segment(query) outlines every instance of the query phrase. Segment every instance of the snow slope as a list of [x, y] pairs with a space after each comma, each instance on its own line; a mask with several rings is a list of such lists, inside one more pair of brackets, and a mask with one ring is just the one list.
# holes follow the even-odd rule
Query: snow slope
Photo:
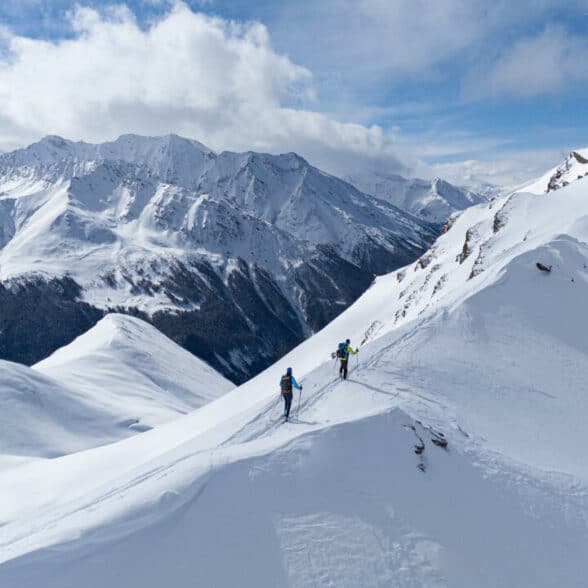
[[113, 416], [90, 399], [62, 385], [59, 381], [45, 376], [25, 366], [0, 360], [0, 454], [14, 456], [53, 457], [104, 444], [123, 437], [125, 433], [119, 430], [113, 434], [113, 428], [120, 429], [113, 421]]
[[[588, 543], [588, 470], [583, 450], [588, 400], [582, 389], [588, 377], [588, 354], [583, 317], [588, 291], [588, 178], [552, 193], [507, 195], [464, 212], [428, 253], [416, 263], [379, 279], [352, 307], [257, 378], [187, 416], [134, 438], [48, 462], [6, 465], [0, 475], [4, 498], [0, 506], [1, 586], [201, 586], [317, 586], [584, 587]], [[278, 377], [289, 364], [304, 385], [299, 416], [290, 424], [279, 425]], [[329, 352], [347, 335], [361, 349], [348, 381], [339, 382]], [[431, 433], [415, 419], [444, 433], [450, 445], [445, 451], [431, 443]], [[420, 457], [412, 451], [417, 439], [412, 425], [426, 446]], [[552, 267], [550, 273], [539, 271], [536, 261]]]
[[105, 317], [92, 329], [42, 362], [31, 368], [8, 362], [0, 361], [0, 419], [0, 454], [50, 458], [113, 442], [174, 419], [201, 406], [227, 392], [234, 386], [209, 366], [172, 342], [150, 325], [136, 318], [112, 314]]
[[454, 213], [488, 200], [486, 196], [465, 188], [455, 186], [439, 178], [433, 180], [409, 179], [395, 174], [369, 173], [351, 175], [346, 177], [348, 181], [362, 191], [384, 200], [418, 217], [433, 223], [441, 224]]

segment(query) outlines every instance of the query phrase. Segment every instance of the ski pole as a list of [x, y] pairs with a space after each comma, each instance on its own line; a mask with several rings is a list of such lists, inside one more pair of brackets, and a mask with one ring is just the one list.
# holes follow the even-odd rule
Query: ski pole
[[299, 401], [296, 414], [296, 415], [298, 419], [300, 408], [301, 398], [302, 388], [301, 388], [299, 392]]

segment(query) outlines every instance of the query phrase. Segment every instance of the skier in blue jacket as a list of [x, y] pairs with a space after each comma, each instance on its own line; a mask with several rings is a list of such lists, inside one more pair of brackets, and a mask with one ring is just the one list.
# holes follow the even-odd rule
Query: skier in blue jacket
[[292, 368], [288, 367], [286, 373], [281, 377], [280, 383], [281, 393], [284, 399], [284, 411], [283, 415], [286, 421], [288, 420], [293, 396], [293, 388], [302, 391], [302, 386], [299, 385], [292, 373]]

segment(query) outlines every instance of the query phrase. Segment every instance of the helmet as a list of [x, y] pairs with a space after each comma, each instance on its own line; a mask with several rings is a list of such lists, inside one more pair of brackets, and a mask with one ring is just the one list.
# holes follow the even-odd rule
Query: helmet
[[291, 375], [292, 373], [292, 369], [293, 368], [289, 367], [287, 369], [287, 375]]
[[346, 343], [349, 344], [350, 343], [350, 339], [346, 339]]

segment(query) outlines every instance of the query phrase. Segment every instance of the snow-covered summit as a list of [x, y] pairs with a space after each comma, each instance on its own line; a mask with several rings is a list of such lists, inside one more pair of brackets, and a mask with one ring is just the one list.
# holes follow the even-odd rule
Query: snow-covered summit
[[34, 168], [40, 172], [65, 161], [72, 161], [80, 163], [86, 163], [109, 160], [144, 165], [164, 179], [170, 174], [177, 174], [178, 180], [188, 183], [206, 162], [210, 158], [214, 158], [214, 153], [207, 147], [197, 141], [183, 138], [173, 134], [161, 137], [150, 137], [126, 134], [113, 141], [99, 144], [94, 144], [81, 141], [76, 142], [57, 136], [47, 136], [26, 148], [0, 155], [0, 171]]

